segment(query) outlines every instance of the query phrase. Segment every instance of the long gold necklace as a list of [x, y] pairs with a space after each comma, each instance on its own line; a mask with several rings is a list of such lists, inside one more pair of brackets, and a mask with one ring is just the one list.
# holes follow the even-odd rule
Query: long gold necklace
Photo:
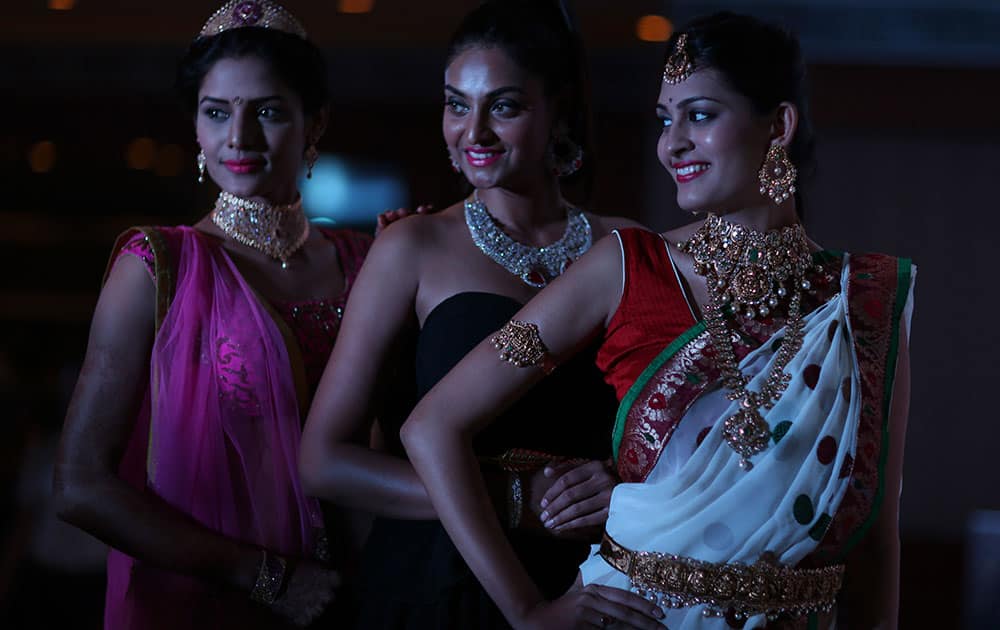
[[[688, 253], [694, 258], [694, 272], [706, 279], [709, 297], [705, 312], [705, 323], [710, 335], [729, 400], [739, 401], [739, 410], [725, 421], [723, 435], [730, 447], [741, 456], [740, 466], [746, 471], [753, 467], [750, 458], [768, 447], [771, 431], [760, 410], [773, 408], [792, 379], [785, 368], [801, 347], [803, 339], [802, 292], [811, 289], [806, 274], [812, 266], [812, 258], [804, 230], [800, 224], [764, 233], [710, 215], [689, 240], [677, 244], [680, 251]], [[772, 367], [758, 393], [747, 389], [750, 379], [740, 371], [732, 343], [733, 333], [727, 317], [740, 312], [749, 319], [770, 314], [787, 296], [788, 302], [785, 335], [778, 348]]]
[[219, 195], [211, 215], [212, 221], [226, 234], [241, 244], [254, 248], [281, 262], [282, 268], [287, 268], [287, 260], [302, 247], [309, 235], [309, 223], [302, 209], [301, 199], [291, 204], [274, 206], [238, 197], [222, 190]]

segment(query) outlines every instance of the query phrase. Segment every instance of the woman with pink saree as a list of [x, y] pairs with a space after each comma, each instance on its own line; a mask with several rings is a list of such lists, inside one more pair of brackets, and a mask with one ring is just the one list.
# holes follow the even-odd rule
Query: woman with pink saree
[[371, 239], [345, 230], [312, 229], [305, 216], [295, 182], [304, 163], [310, 171], [327, 118], [326, 71], [322, 56], [294, 17], [274, 2], [257, 0], [227, 3], [209, 19], [179, 65], [178, 90], [194, 117], [199, 145], [199, 181], [207, 174], [222, 190], [212, 212], [192, 226], [130, 228], [115, 246], [94, 317], [85, 362], [67, 417], [55, 483], [63, 518], [110, 544], [105, 624], [108, 629], [270, 627], [307, 624], [327, 607], [340, 578], [329, 566], [324, 520], [317, 501], [304, 495], [296, 472], [302, 420], [333, 345], [346, 297]]
[[[657, 155], [676, 183], [679, 207], [708, 217], [662, 234], [626, 228], [603, 240], [464, 359], [423, 398], [403, 427], [402, 440], [450, 537], [512, 626], [517, 628], [648, 627], [650, 618], [671, 629], [896, 627], [899, 577], [898, 504], [908, 400], [908, 335], [915, 269], [908, 260], [880, 254], [855, 255], [822, 249], [808, 237], [801, 223], [798, 171], [809, 163], [811, 141], [801, 53], [793, 35], [748, 16], [720, 13], [694, 21], [670, 39], [656, 111], [663, 124]], [[496, 414], [594, 338], [602, 343], [596, 361], [621, 401], [613, 440], [621, 483], [613, 490], [603, 539], [582, 564], [576, 585], [558, 599], [547, 602], [508, 548], [488, 507], [469, 444]], [[648, 609], [629, 605], [588, 607], [587, 602], [616, 589], [645, 596]]]

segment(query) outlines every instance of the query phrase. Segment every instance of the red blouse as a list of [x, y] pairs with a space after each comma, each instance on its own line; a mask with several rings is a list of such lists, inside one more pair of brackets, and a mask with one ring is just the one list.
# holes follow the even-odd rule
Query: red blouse
[[640, 228], [628, 228], [617, 231], [623, 249], [625, 276], [624, 289], [620, 303], [606, 330], [595, 362], [605, 375], [605, 380], [615, 388], [617, 396], [620, 402], [644, 370], [665, 347], [696, 323], [668, 255], [665, 242], [659, 234]]

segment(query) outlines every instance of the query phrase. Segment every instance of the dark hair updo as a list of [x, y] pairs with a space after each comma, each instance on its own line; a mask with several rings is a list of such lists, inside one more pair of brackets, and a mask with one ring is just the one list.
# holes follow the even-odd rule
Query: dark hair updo
[[[798, 40], [794, 35], [786, 30], [753, 17], [726, 12], [719, 12], [694, 20], [670, 39], [667, 48], [667, 57], [673, 50], [677, 37], [682, 33], [687, 35], [687, 50], [693, 61], [696, 69], [711, 68], [717, 71], [733, 89], [745, 96], [759, 115], [767, 115], [774, 111], [781, 102], [791, 102], [797, 107], [799, 116], [797, 128], [789, 149], [789, 158], [800, 172], [800, 178], [810, 173], [814, 167], [815, 138], [809, 114], [805, 65]], [[802, 202], [800, 194], [796, 192], [796, 200], [801, 216]]]
[[547, 95], [556, 102], [556, 120], [566, 123], [569, 140], [580, 146], [584, 154], [583, 167], [569, 178], [582, 180], [585, 194], [589, 194], [593, 182], [595, 155], [592, 138], [589, 85], [584, 48], [579, 34], [572, 26], [569, 16], [561, 2], [554, 0], [487, 0], [465, 17], [452, 37], [447, 48], [446, 64], [450, 64], [460, 54], [471, 48], [497, 48], [504, 51], [518, 66], [541, 80]]
[[242, 27], [224, 31], [218, 35], [196, 38], [178, 64], [176, 83], [176, 89], [184, 109], [193, 115], [197, 108], [197, 98], [202, 82], [215, 63], [224, 58], [258, 57], [271, 66], [277, 76], [287, 84], [301, 99], [306, 116], [315, 116], [327, 103], [329, 97], [326, 65], [322, 54], [314, 44], [295, 35], [272, 29], [259, 27]]

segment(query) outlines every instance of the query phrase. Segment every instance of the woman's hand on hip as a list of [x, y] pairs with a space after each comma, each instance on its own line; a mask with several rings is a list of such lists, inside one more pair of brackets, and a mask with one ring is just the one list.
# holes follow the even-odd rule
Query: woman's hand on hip
[[622, 589], [592, 584], [584, 587], [580, 575], [568, 592], [555, 601], [542, 603], [531, 610], [519, 626], [527, 629], [564, 630], [583, 628], [634, 628], [642, 630], [663, 630], [663, 624], [657, 619], [662, 619], [663, 613], [661, 609], [644, 598]]
[[539, 505], [542, 511], [539, 517], [543, 525], [555, 534], [584, 534], [589, 538], [599, 537], [608, 516], [608, 509], [613, 488], [620, 481], [606, 462], [594, 460], [581, 463], [577, 461], [554, 462], [545, 467], [544, 474], [555, 481], [542, 498]]

